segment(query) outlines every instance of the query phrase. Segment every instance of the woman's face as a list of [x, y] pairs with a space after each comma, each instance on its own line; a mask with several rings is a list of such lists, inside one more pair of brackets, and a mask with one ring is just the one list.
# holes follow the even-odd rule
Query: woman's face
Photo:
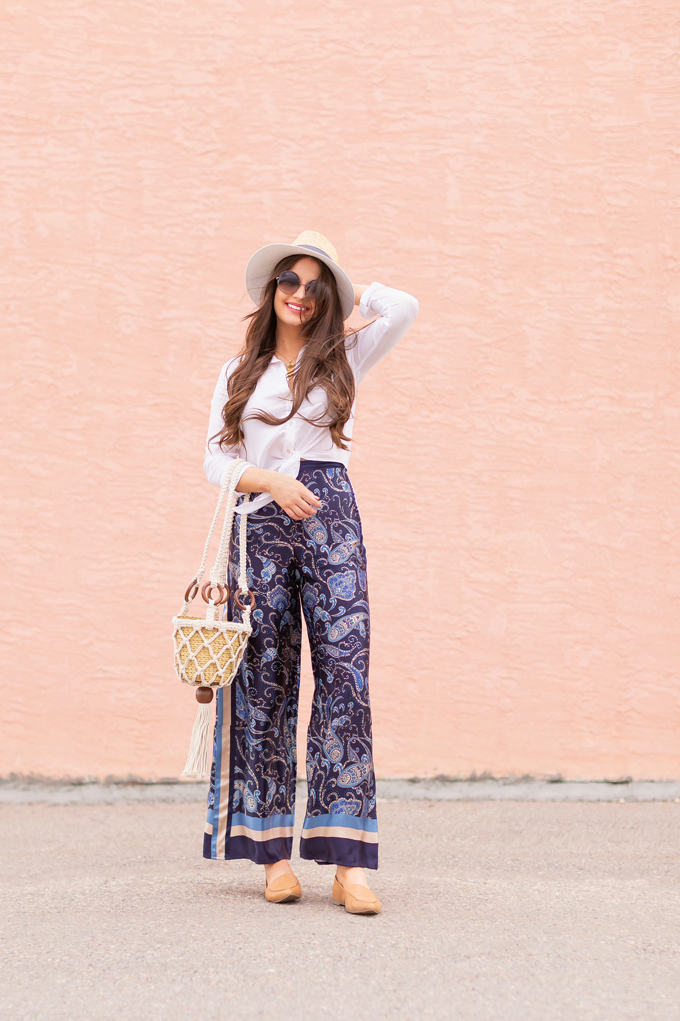
[[305, 285], [314, 280], [318, 279], [320, 268], [319, 262], [311, 257], [303, 256], [290, 268], [300, 279], [300, 285], [293, 295], [284, 294], [277, 286], [274, 297], [274, 309], [279, 322], [291, 326], [300, 326], [305, 317], [313, 311], [314, 301], [305, 295]]

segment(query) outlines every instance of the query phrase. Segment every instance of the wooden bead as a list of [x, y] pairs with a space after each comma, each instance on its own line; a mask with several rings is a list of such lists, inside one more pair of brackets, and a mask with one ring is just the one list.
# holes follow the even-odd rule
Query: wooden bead
[[205, 686], [199, 686], [196, 690], [196, 698], [199, 703], [204, 704], [208, 704], [212, 702], [214, 694], [212, 688]]

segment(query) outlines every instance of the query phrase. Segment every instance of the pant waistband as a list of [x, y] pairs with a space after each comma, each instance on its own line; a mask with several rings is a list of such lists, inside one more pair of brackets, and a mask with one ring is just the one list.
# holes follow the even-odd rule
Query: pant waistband
[[341, 462], [330, 460], [321, 460], [301, 458], [300, 466], [301, 468], [314, 467], [325, 467], [346, 468], [346, 466]]

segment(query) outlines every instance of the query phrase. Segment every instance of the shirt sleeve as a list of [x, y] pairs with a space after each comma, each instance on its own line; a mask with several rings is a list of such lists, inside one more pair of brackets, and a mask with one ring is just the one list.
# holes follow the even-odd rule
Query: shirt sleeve
[[[237, 364], [237, 359], [233, 359], [222, 367], [212, 398], [204, 461], [204, 471], [209, 482], [220, 487], [223, 481], [226, 468], [240, 453], [240, 446], [234, 446], [227, 448], [220, 448], [217, 434], [221, 433], [223, 426], [222, 411], [228, 399], [227, 385], [229, 376]], [[237, 484], [241, 476], [251, 465], [247, 463], [237, 473]]]
[[414, 297], [403, 291], [387, 287], [375, 281], [363, 292], [360, 303], [360, 313], [364, 319], [377, 315], [381, 317], [359, 331], [355, 338], [350, 337], [347, 343], [347, 358], [355, 373], [357, 381], [361, 380], [374, 365], [395, 347], [417, 316], [419, 309], [418, 301]]

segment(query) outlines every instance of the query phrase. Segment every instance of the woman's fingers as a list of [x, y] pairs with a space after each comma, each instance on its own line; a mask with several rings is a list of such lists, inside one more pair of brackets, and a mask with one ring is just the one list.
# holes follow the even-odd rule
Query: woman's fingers
[[297, 520], [298, 520], [312, 516], [317, 513], [317, 508], [313, 507], [309, 504], [302, 500], [299, 500], [283, 508], [287, 514]]
[[303, 487], [298, 497], [305, 503], [315, 507], [320, 506], [321, 502], [319, 498], [314, 493]]
[[293, 520], [299, 520], [313, 516], [322, 505], [321, 499], [297, 480], [281, 479], [277, 486], [272, 485], [270, 490], [281, 507]]
[[299, 506], [305, 510], [305, 517], [309, 515], [311, 509], [321, 507], [321, 501], [318, 496], [298, 481], [285, 476], [277, 478], [271, 486], [270, 491], [278, 503], [288, 513]]
[[297, 514], [299, 518], [305, 518], [316, 514], [316, 510], [305, 505], [298, 505], [295, 509]]
[[291, 501], [291, 507], [297, 512], [297, 519], [309, 517], [316, 513], [317, 509], [321, 506], [321, 501], [318, 496], [300, 484], [300, 491], [296, 494], [297, 498]]

